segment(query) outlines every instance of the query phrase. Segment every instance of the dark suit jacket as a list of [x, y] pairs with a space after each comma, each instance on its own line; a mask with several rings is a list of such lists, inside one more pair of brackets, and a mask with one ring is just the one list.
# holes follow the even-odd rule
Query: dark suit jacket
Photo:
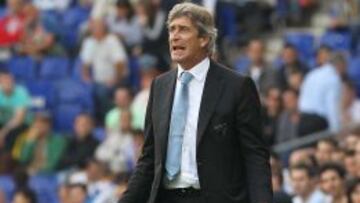
[[[255, 86], [251, 79], [241, 76], [230, 70], [211, 61], [203, 92], [199, 115], [197, 138], [197, 163], [200, 186], [207, 203], [272, 203], [271, 178], [270, 168], [268, 160], [269, 154], [264, 142], [262, 135], [260, 104]], [[145, 144], [136, 169], [130, 180], [128, 188], [119, 203], [155, 203], [164, 176], [170, 116], [177, 74], [177, 70], [171, 70], [155, 79], [152, 84], [145, 124]]]

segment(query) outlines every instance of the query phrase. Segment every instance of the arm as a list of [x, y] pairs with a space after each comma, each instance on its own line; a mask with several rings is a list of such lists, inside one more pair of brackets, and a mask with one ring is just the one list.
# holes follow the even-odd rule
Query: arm
[[269, 161], [269, 152], [262, 134], [261, 121], [262, 123], [260, 103], [255, 85], [251, 79], [245, 78], [242, 84], [240, 92], [242, 93], [239, 98], [239, 104], [237, 110], [237, 131], [241, 145], [241, 152], [243, 156], [245, 172], [247, 178], [246, 183], [249, 193], [250, 203], [268, 203], [272, 202], [271, 175]]
[[325, 102], [327, 103], [323, 104], [326, 106], [327, 110], [327, 120], [329, 124], [329, 127], [332, 132], [336, 132], [340, 130], [341, 125], [340, 127], [341, 122], [340, 118], [341, 112], [341, 86], [341, 82], [337, 82], [326, 90], [329, 92], [327, 92]]
[[6, 135], [12, 130], [20, 126], [24, 121], [26, 114], [26, 108], [18, 108], [17, 110], [16, 108], [14, 115], [4, 126], [0, 131], [0, 135]]
[[150, 95], [149, 102], [147, 108], [146, 118], [145, 123], [145, 142], [143, 148], [142, 154], [141, 154], [136, 167], [135, 171], [132, 176], [129, 182], [128, 187], [119, 202], [120, 203], [145, 203], [150, 195], [151, 186], [153, 181], [154, 175], [154, 140], [152, 114], [152, 106], [154, 90], [154, 82], [153, 82]]

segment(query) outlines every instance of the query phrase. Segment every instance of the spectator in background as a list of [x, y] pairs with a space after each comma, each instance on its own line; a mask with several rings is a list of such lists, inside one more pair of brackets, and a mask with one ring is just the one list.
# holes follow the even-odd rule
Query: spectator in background
[[37, 58], [40, 58], [44, 56], [65, 56], [66, 54], [64, 48], [60, 44], [56, 42], [56, 36], [54, 32], [48, 28], [52, 27], [50, 25], [46, 27], [43, 20], [40, 16], [38, 9], [34, 5], [30, 4], [26, 4], [24, 7], [25, 21], [24, 33], [22, 37], [18, 47], [16, 49], [18, 53], [30, 56]]
[[95, 103], [98, 108], [96, 110], [96, 117], [99, 122], [102, 123], [106, 112], [111, 108], [111, 95], [116, 84], [124, 82], [128, 74], [126, 50], [122, 44], [116, 36], [108, 32], [106, 25], [102, 19], [91, 19], [90, 23], [91, 35], [84, 40], [80, 52], [80, 58], [83, 64], [82, 71], [82, 77], [85, 82], [94, 82], [95, 84], [94, 90], [95, 98]]
[[321, 45], [318, 49], [316, 55], [316, 67], [320, 67], [324, 65], [329, 62], [330, 58], [331, 58], [332, 50], [329, 46], [325, 45]]
[[95, 151], [99, 143], [93, 136], [92, 132], [94, 129], [94, 122], [90, 114], [85, 113], [81, 113], [76, 117], [74, 127], [74, 132], [69, 141], [66, 149], [58, 167], [62, 169], [77, 168], [81, 169], [85, 167], [86, 161], [93, 157]]
[[135, 157], [135, 153], [133, 136], [131, 126], [131, 112], [128, 110], [124, 110], [121, 114], [120, 121], [121, 125], [119, 131], [114, 131], [108, 134], [105, 140], [99, 146], [96, 151], [95, 155], [97, 159], [102, 161], [108, 164], [111, 171], [115, 174], [126, 173], [130, 173], [133, 169], [136, 163]]
[[334, 140], [329, 138], [329, 139], [318, 140], [316, 147], [315, 157], [317, 161], [317, 162], [320, 166], [328, 162], [331, 162], [332, 160], [332, 154], [336, 151], [338, 147], [338, 143]]
[[87, 203], [87, 190], [86, 185], [82, 184], [70, 184], [68, 187], [68, 203]]
[[91, 203], [115, 202], [115, 186], [111, 181], [109, 178], [109, 171], [107, 166], [105, 163], [95, 159], [91, 159], [93, 160], [89, 160], [86, 169], [87, 182], [88, 200]]
[[247, 50], [247, 54], [251, 62], [250, 66], [247, 68], [246, 73], [248, 75], [253, 79], [259, 91], [261, 99], [262, 98], [264, 98], [269, 89], [275, 87], [279, 87], [279, 77], [277, 72], [273, 69], [267, 65], [265, 60], [264, 55], [265, 48], [263, 42], [260, 40], [256, 39], [250, 41]]
[[300, 119], [300, 114], [298, 108], [298, 93], [296, 90], [292, 89], [288, 89], [283, 92], [282, 96], [283, 110], [280, 115], [279, 117], [276, 135], [275, 138], [275, 143], [280, 143], [298, 138], [298, 126]]
[[129, 54], [132, 49], [133, 48], [141, 45], [142, 41], [142, 34], [141, 25], [139, 19], [135, 14], [132, 5], [129, 0], [116, 0], [116, 14], [109, 14], [107, 21], [108, 26], [111, 33], [116, 34], [124, 43], [127, 48]]
[[356, 127], [352, 129], [345, 135], [344, 144], [345, 149], [353, 151], [357, 150], [356, 149], [356, 144], [360, 138], [360, 127]]
[[360, 124], [360, 99], [357, 98], [356, 93], [356, 89], [353, 83], [349, 80], [344, 80], [343, 83], [342, 105], [342, 116], [341, 114], [342, 120], [342, 125], [345, 126], [353, 124]]
[[315, 171], [311, 167], [304, 164], [300, 164], [291, 167], [290, 172], [291, 179], [294, 190], [295, 195], [293, 198], [293, 203], [329, 203], [331, 202], [331, 198], [327, 196], [316, 187], [316, 175]]
[[50, 173], [55, 171], [63, 154], [66, 147], [66, 142], [63, 136], [57, 135], [52, 131], [52, 122], [51, 117], [48, 113], [40, 112], [36, 114], [34, 121], [28, 130], [17, 139], [13, 150], [13, 154], [14, 158], [18, 160], [22, 164], [27, 167], [28, 173], [32, 175], [39, 173]]
[[158, 67], [161, 72], [168, 70], [169, 68], [168, 43], [163, 43], [168, 41], [165, 23], [166, 19], [166, 14], [160, 6], [160, 0], [140, 0], [135, 3], [134, 7], [137, 16], [138, 16], [141, 26], [143, 35], [142, 52], [156, 56], [158, 60]]
[[357, 175], [357, 169], [355, 156], [355, 152], [350, 150], [345, 152], [344, 162], [344, 166], [346, 171], [348, 181], [356, 177]]
[[302, 85], [299, 100], [299, 109], [301, 113], [301, 117], [299, 127], [299, 134], [302, 136], [329, 128], [332, 132], [336, 132], [340, 130], [341, 126], [341, 101], [342, 75], [346, 66], [342, 65], [345, 60], [344, 56], [339, 53], [335, 53], [332, 58], [331, 63], [326, 64], [314, 70], [307, 74]]
[[356, 144], [355, 151], [356, 155], [355, 156], [357, 168], [357, 177], [360, 177], [360, 141], [358, 140]]
[[4, 70], [0, 70], [0, 173], [9, 171], [12, 167], [11, 151], [18, 136], [20, 134], [26, 129], [31, 120], [31, 117], [28, 111], [28, 108], [30, 104], [30, 99], [29, 95], [27, 91], [23, 86], [16, 84], [14, 78], [8, 71]]
[[291, 196], [290, 196], [284, 191], [283, 184], [283, 173], [281, 164], [279, 159], [276, 154], [272, 154], [270, 158], [270, 162], [272, 175], [272, 187], [274, 194], [273, 198], [273, 202], [280, 203], [291, 203]]
[[34, 192], [28, 189], [21, 189], [17, 191], [16, 190], [12, 203], [37, 203], [37, 201], [36, 196]]
[[320, 186], [322, 190], [323, 191], [327, 194], [332, 197], [332, 203], [348, 203], [345, 186], [345, 176], [346, 172], [344, 168], [339, 164], [335, 163], [325, 163], [320, 169]]
[[360, 178], [355, 178], [357, 179], [353, 180], [348, 188], [347, 194], [348, 194], [349, 203], [360, 203]]
[[119, 130], [121, 126], [121, 122], [120, 120], [122, 112], [125, 111], [129, 110], [132, 101], [132, 97], [130, 89], [126, 87], [118, 87], [115, 91], [114, 95], [114, 99], [115, 107], [109, 111], [106, 115], [105, 120], [105, 127], [108, 133], [111, 133], [112, 131], [116, 131], [115, 132]]
[[131, 105], [131, 110], [133, 117], [132, 121], [132, 125], [133, 129], [144, 129], [145, 120], [145, 116], [150, 90], [151, 84], [153, 80], [158, 73], [156, 66], [157, 66], [157, 61], [156, 57], [150, 55], [144, 54], [139, 58], [140, 74], [141, 79], [140, 80], [140, 90], [135, 97]]
[[263, 101], [264, 105], [263, 128], [263, 133], [266, 140], [269, 145], [275, 144], [274, 143], [275, 137], [277, 129], [279, 115], [281, 111], [281, 93], [279, 89], [277, 88], [269, 88], [268, 91], [265, 96], [265, 100]]
[[290, 44], [285, 44], [285, 45], [282, 52], [282, 59], [283, 63], [280, 68], [280, 73], [279, 73], [282, 90], [283, 89], [289, 88], [290, 84], [290, 78], [292, 73], [297, 72], [301, 73], [303, 76], [307, 73], [308, 69], [308, 68], [305, 64], [300, 61], [296, 47]]
[[293, 89], [299, 92], [300, 92], [300, 90], [303, 80], [304, 76], [302, 72], [298, 71], [294, 71], [290, 73], [288, 78], [288, 82], [289, 88]]
[[0, 52], [2, 56], [1, 56], [0, 60], [5, 60], [9, 58], [11, 56], [10, 49], [14, 48], [20, 41], [24, 30], [25, 16], [23, 12], [23, 8], [24, 4], [23, 0], [7, 0], [7, 13], [4, 17], [0, 19]]

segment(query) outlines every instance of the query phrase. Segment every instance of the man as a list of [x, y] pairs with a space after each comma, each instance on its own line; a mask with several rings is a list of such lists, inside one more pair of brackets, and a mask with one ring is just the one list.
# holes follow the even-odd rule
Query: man
[[336, 140], [329, 138], [327, 139], [319, 140], [317, 143], [316, 147], [315, 156], [317, 162], [319, 166], [323, 165], [323, 164], [331, 161], [332, 156], [338, 148], [338, 144]]
[[119, 203], [170, 203], [174, 202], [185, 203], [263, 203], [272, 202], [272, 197], [269, 158], [269, 154], [261, 134], [260, 104], [255, 85], [249, 78], [240, 76], [209, 59], [214, 50], [216, 31], [211, 14], [205, 8], [189, 3], [182, 3], [175, 6], [169, 14], [168, 22], [170, 51], [172, 60], [178, 64], [177, 68], [156, 78], [152, 84], [145, 124], [145, 144], [135, 172], [130, 180], [128, 188]]
[[329, 203], [331, 202], [331, 198], [327, 197], [323, 192], [316, 188], [316, 178], [314, 170], [310, 166], [303, 164], [297, 164], [299, 165], [292, 166], [290, 170], [290, 174], [293, 187], [295, 195], [293, 198], [293, 203]]
[[341, 128], [341, 101], [342, 77], [346, 71], [345, 58], [341, 53], [334, 53], [330, 62], [323, 65], [307, 74], [301, 87], [301, 93], [299, 99], [299, 109], [301, 113], [299, 128], [299, 135], [307, 135], [314, 132], [325, 130], [329, 127], [332, 132], [338, 132]]
[[345, 182], [345, 178], [346, 172], [342, 165], [335, 163], [325, 163], [320, 169], [320, 186], [322, 190], [323, 191], [327, 194], [332, 197], [332, 202], [335, 203], [346, 203], [348, 202], [346, 194]]
[[269, 89], [276, 87], [276, 89], [280, 87], [279, 73], [274, 69], [267, 64], [265, 60], [265, 46], [262, 41], [258, 39], [253, 39], [249, 44], [247, 50], [247, 54], [251, 62], [250, 65], [246, 71], [246, 75], [250, 76], [254, 81], [259, 91], [261, 98], [265, 96]]
[[0, 151], [10, 152], [18, 135], [25, 130], [31, 119], [29, 114], [28, 109], [30, 105], [30, 97], [28, 91], [22, 86], [17, 84], [13, 77], [11, 73], [6, 70], [0, 70]]

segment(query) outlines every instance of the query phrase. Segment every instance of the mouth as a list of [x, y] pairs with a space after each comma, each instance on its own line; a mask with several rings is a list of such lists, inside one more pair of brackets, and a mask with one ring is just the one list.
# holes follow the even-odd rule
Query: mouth
[[183, 46], [172, 46], [172, 51], [184, 51], [185, 49], [185, 47]]

